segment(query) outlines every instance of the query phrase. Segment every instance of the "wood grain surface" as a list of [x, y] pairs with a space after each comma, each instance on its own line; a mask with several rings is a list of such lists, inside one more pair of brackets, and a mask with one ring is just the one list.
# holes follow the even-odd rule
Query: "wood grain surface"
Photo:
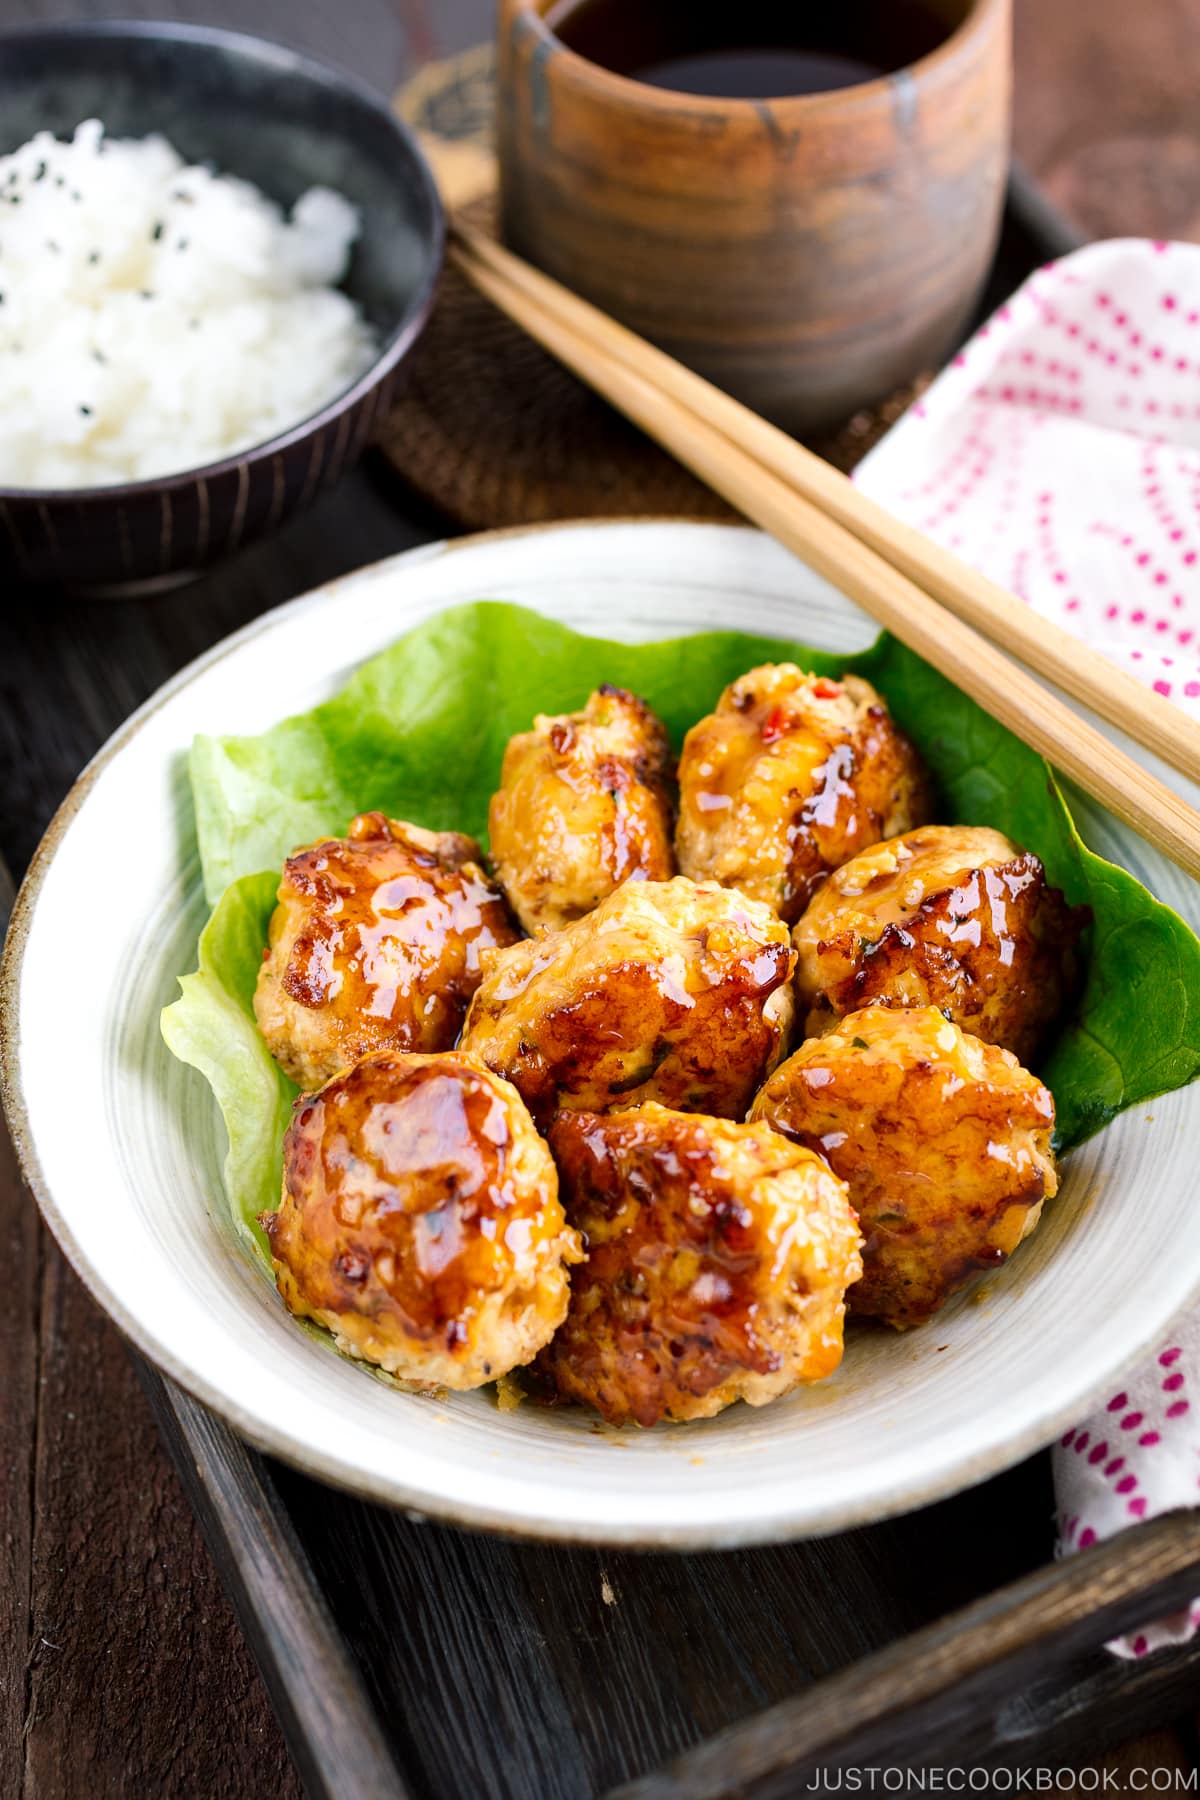
[[[124, 1347], [43, 1234], [5, 1145], [0, 1146], [0, 1238], [12, 1273], [0, 1322], [0, 1558], [0, 1794], [38, 1800], [67, 1796], [293, 1796], [301, 1791], [268, 1702]], [[751, 1610], [720, 1582], [720, 1559], [662, 1562], [652, 1586], [635, 1560], [507, 1546], [425, 1526], [406, 1526], [410, 1573], [394, 1592], [363, 1593], [358, 1542], [396, 1523], [281, 1470], [278, 1491], [294, 1517], [319, 1524], [327, 1581], [363, 1669], [379, 1669], [379, 1691], [409, 1696], [385, 1721], [397, 1748], [418, 1753], [429, 1796], [507, 1791], [581, 1795], [581, 1768], [611, 1781], [637, 1766], [672, 1715], [677, 1751], [695, 1742], [697, 1717], [736, 1719], [799, 1687], [830, 1665], [819, 1612], [807, 1615], [789, 1550], [754, 1553], [760, 1596]], [[368, 469], [287, 530], [191, 587], [157, 601], [85, 606], [9, 590], [0, 623], [0, 853], [18, 876], [70, 781], [110, 731], [168, 675], [229, 630], [314, 583], [437, 533], [401, 491]], [[1074, 4], [1018, 0], [1017, 149], [1089, 231], [1200, 236], [1200, 132], [1193, 101], [1200, 69], [1200, 0]], [[5, 0], [5, 25], [76, 15], [184, 16], [265, 31], [341, 61], [390, 93], [407, 67], [472, 43], [489, 28], [489, 0], [178, 0]], [[844, 1597], [848, 1617], [862, 1619], [862, 1648], [925, 1617], [928, 1580], [947, 1607], [1041, 1560], [1049, 1537], [1050, 1498], [1043, 1459], [1005, 1478], [932, 1567], [904, 1520], [884, 1529], [890, 1591], [883, 1619], [861, 1571]], [[588, 1689], [615, 1655], [645, 1682], [646, 1702], [580, 1737]], [[1188, 1767], [1197, 1743], [1189, 1722], [1104, 1760], [1112, 1769]], [[465, 1709], [495, 1752], [506, 1786], [444, 1724]], [[530, 1687], [549, 1633], [574, 1647], [551, 1688]], [[807, 1552], [830, 1579], [850, 1579], [835, 1540]], [[1040, 1705], [1036, 1683], [1013, 1701], [1018, 1729]], [[1129, 1704], [1148, 1671], [1136, 1671], [1119, 1688]], [[1181, 1685], [1180, 1714], [1194, 1704], [1194, 1670]], [[675, 1715], [651, 1702], [674, 1684]], [[696, 1595], [712, 1589], [720, 1627]]]
[[[943, 362], [961, 340], [990, 265], [1004, 196], [1010, 121], [1011, 0], [943, 0], [941, 11], [962, 28], [915, 64], [902, 108], [889, 85], [748, 103], [678, 96], [646, 83], [638, 86], [581, 56], [545, 55], [548, 0], [499, 0], [496, 125], [503, 237], [511, 247], [578, 293], [792, 433], [829, 432]], [[896, 9], [887, 4], [870, 17], [883, 28]], [[879, 300], [895, 290], [906, 297], [902, 311]], [[894, 51], [913, 48], [911, 32]]]

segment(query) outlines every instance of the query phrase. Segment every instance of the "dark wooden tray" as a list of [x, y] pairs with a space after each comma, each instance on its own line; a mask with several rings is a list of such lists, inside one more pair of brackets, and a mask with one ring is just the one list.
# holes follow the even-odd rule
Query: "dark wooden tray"
[[[895, 1521], [817, 1541], [751, 1551], [690, 1556], [605, 1552], [526, 1544], [455, 1531], [336, 1493], [246, 1447], [218, 1420], [142, 1363], [142, 1380], [262, 1671], [308, 1793], [317, 1797], [429, 1796], [431, 1800], [578, 1800], [615, 1792], [637, 1800], [789, 1795], [850, 1766], [1050, 1765], [1082, 1760], [1181, 1713], [1200, 1684], [1200, 1644], [1128, 1664], [1102, 1650], [1105, 1638], [1181, 1608], [1200, 1590], [1200, 1516], [1172, 1514], [1056, 1565], [1049, 1460], [1045, 1453], [956, 1498]], [[1003, 239], [983, 310], [991, 310], [1035, 266], [1078, 242], [1019, 172], [1011, 187]]]
[[1180, 1715], [1194, 1700], [1200, 1678], [1200, 1643], [1131, 1664], [1101, 1649], [1106, 1638], [1184, 1607], [1200, 1588], [1200, 1515], [1170, 1513], [1063, 1563], [1048, 1562], [1053, 1530], [1048, 1458], [1041, 1456], [950, 1501], [894, 1521], [828, 1539], [751, 1551], [684, 1556], [565, 1549], [462, 1533], [337, 1494], [247, 1448], [213, 1416], [142, 1364], [144, 1386], [259, 1665], [311, 1800], [427, 1796], [434, 1800], [585, 1800], [594, 1794], [653, 1800], [789, 1796], [844, 1768], [1027, 1767], [1077, 1762]]

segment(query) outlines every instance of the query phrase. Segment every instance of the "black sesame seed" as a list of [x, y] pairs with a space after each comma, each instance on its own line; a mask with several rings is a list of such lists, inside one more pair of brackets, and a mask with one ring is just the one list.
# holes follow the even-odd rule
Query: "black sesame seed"
[[92, 416], [92, 408], [88, 405], [80, 403], [78, 411], [84, 416], [88, 417]]
[[65, 179], [62, 175], [55, 177], [55, 187], [62, 189], [65, 185]]
[[91, 353], [93, 358], [98, 364], [105, 365], [108, 359], [99, 349], [93, 348]]
[[45, 160], [41, 160], [38, 164], [35, 172], [32, 178], [34, 182], [39, 182], [44, 179], [47, 172], [47, 164]]
[[100, 259], [100, 252], [94, 249], [88, 256], [87, 260], [90, 265], [95, 265], [99, 263]]
[[151, 240], [157, 242], [163, 237], [164, 225], [161, 220], [155, 223], [150, 234]]
[[155, 294], [153, 290], [139, 290], [140, 296], [143, 300], [149, 301], [155, 299]]
[[78, 190], [71, 190], [71, 198], [76, 202], [82, 202], [82, 193]]
[[185, 237], [181, 237], [177, 242], [176, 247], [178, 251], [184, 251], [188, 248], [189, 240]]

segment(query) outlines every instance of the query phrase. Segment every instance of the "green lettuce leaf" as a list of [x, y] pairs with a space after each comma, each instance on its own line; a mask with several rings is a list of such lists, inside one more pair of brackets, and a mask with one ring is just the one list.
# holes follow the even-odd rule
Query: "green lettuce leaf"
[[180, 977], [181, 997], [161, 1013], [161, 1030], [168, 1048], [183, 1062], [199, 1070], [212, 1087], [225, 1123], [229, 1144], [224, 1169], [225, 1186], [236, 1226], [264, 1256], [267, 1244], [256, 1215], [276, 1207], [280, 1193], [282, 1142], [298, 1090], [277, 1066], [257, 1028], [251, 1003], [279, 878], [270, 872], [241, 878], [229, 886], [200, 935], [197, 972]]
[[163, 1015], [164, 1036], [175, 1055], [201, 1069], [213, 1087], [230, 1136], [225, 1178], [236, 1218], [255, 1234], [255, 1215], [277, 1203], [282, 1135], [295, 1091], [275, 1067], [253, 1023], [252, 996], [282, 860], [297, 845], [344, 831], [356, 812], [375, 808], [433, 829], [458, 829], [485, 838], [487, 810], [506, 740], [538, 713], [580, 707], [597, 682], [608, 680], [641, 693], [666, 722], [676, 746], [730, 680], [758, 662], [787, 658], [819, 673], [859, 672], [875, 683], [938, 777], [944, 821], [993, 825], [1039, 855], [1068, 900], [1092, 909], [1088, 981], [1081, 1003], [1039, 1071], [1055, 1093], [1060, 1148], [1071, 1148], [1125, 1108], [1184, 1084], [1200, 1073], [1200, 943], [1186, 925], [1129, 874], [1087, 851], [1073, 825], [1065, 799], [1046, 763], [913, 653], [886, 634], [862, 654], [846, 657], [742, 633], [720, 632], [633, 647], [587, 637], [516, 605], [482, 602], [440, 613], [361, 667], [335, 698], [256, 737], [197, 738], [191, 770], [204, 885], [216, 908], [200, 940], [198, 972], [181, 980], [182, 995]]

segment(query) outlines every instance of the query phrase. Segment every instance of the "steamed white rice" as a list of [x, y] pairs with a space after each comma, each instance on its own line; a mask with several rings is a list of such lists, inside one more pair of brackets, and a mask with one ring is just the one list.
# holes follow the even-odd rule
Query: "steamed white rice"
[[69, 144], [43, 132], [0, 162], [0, 486], [31, 488], [81, 487], [131, 481], [193, 468], [257, 444], [298, 423], [346, 388], [371, 360], [377, 341], [354, 304], [334, 286], [344, 275], [360, 223], [356, 209], [332, 189], [312, 188], [287, 217], [252, 184], [184, 161], [163, 137], [116, 141], [94, 120], [81, 124]]

